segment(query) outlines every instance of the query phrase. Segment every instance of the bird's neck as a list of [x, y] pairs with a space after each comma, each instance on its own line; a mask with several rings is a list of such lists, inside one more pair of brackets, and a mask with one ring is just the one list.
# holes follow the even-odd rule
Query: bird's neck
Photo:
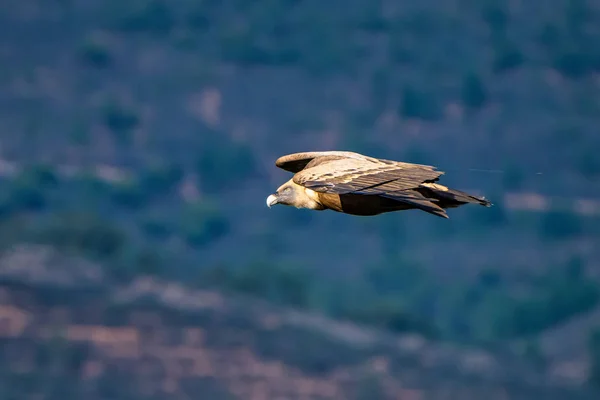
[[318, 193], [310, 189], [303, 187], [300, 188], [304, 192], [304, 196], [302, 196], [302, 201], [300, 201], [299, 208], [305, 208], [313, 210], [324, 210], [325, 208], [320, 201]]

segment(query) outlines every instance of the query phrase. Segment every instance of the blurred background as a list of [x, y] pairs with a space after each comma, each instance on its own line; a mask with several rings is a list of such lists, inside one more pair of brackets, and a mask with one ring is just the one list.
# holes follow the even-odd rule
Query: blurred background
[[[260, 0], [0, 0], [0, 399], [209, 399], [251, 399], [594, 399], [600, 392], [600, 3], [595, 0]], [[449, 221], [415, 210], [367, 218], [265, 205], [265, 198], [292, 175], [275, 167], [274, 159], [287, 153], [330, 149], [356, 151], [376, 157], [434, 165], [445, 172], [443, 184], [489, 197], [494, 207], [467, 206], [451, 210]]]

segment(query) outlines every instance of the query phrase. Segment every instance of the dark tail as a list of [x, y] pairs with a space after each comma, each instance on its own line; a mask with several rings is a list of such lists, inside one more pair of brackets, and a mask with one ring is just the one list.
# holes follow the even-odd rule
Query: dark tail
[[389, 198], [407, 205], [411, 208], [415, 208], [437, 216], [448, 219], [449, 218], [445, 210], [439, 204], [436, 198], [428, 197], [424, 196], [420, 191], [414, 190], [410, 191], [404, 191], [392, 192], [381, 195], [383, 197]]
[[461, 191], [448, 188], [442, 185], [431, 183], [426, 183], [421, 185], [418, 189], [390, 192], [379, 195], [383, 197], [389, 198], [407, 205], [411, 208], [415, 208], [443, 218], [450, 218], [444, 209], [457, 207], [469, 203], [474, 203], [489, 207], [493, 204], [485, 198], [472, 195]]
[[458, 190], [449, 188], [438, 184], [423, 184], [422, 187], [428, 192], [426, 196], [438, 199], [437, 205], [443, 208], [454, 208], [469, 203], [478, 204], [487, 207], [491, 207], [492, 203], [484, 197], [475, 196]]

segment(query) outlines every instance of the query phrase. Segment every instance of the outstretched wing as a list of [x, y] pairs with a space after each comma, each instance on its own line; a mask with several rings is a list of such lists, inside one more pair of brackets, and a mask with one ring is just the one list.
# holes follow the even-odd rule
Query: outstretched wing
[[435, 181], [444, 173], [431, 166], [368, 158], [344, 158], [309, 166], [294, 175], [293, 182], [318, 192], [325, 193], [345, 194], [352, 193], [357, 194], [403, 196], [400, 192], [419, 187], [422, 183]]
[[330, 160], [337, 159], [362, 159], [366, 157], [355, 152], [345, 151], [315, 151], [311, 152], [302, 152], [285, 155], [278, 158], [275, 162], [276, 166], [290, 172], [296, 173], [304, 169], [307, 165], [310, 162], [317, 158]]

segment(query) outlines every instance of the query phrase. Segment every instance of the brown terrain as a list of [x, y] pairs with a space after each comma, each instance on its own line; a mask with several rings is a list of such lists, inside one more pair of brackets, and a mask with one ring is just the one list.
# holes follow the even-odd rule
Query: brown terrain
[[[1, 259], [0, 304], [0, 331], [3, 367], [15, 376], [43, 376], [42, 371], [50, 371], [58, 380], [55, 385], [66, 385], [74, 399], [85, 394], [86, 399], [122, 398], [219, 399], [451, 399], [482, 398], [499, 399], [562, 398], [579, 399], [594, 398], [584, 390], [570, 392], [578, 383], [536, 369], [505, 352], [454, 348], [431, 342], [414, 335], [392, 335], [236, 296], [231, 297], [215, 291], [189, 290], [179, 284], [168, 284], [149, 278], [139, 278], [129, 286], [107, 287], [99, 269], [78, 260], [68, 260], [45, 247], [23, 246], [8, 253]], [[21, 389], [19, 398], [49, 398], [48, 386]]]

